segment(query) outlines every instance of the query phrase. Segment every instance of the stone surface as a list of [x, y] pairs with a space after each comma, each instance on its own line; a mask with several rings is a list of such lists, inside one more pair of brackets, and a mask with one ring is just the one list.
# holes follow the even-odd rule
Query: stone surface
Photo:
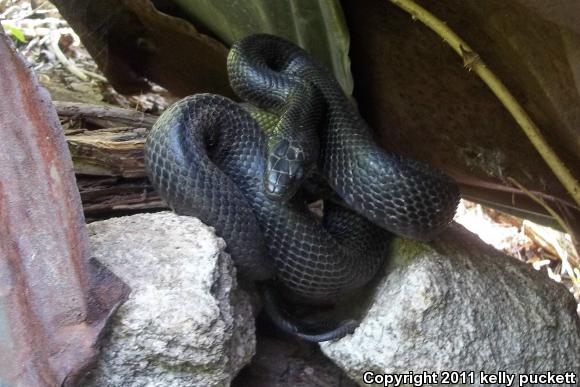
[[228, 254], [224, 253], [225, 243], [214, 234], [213, 230], [197, 219], [165, 212], [153, 214], [143, 214], [92, 223], [88, 225], [94, 256], [125, 281], [133, 289], [129, 299], [120, 309], [113, 322], [111, 335], [104, 343], [100, 360], [86, 386], [201, 386], [229, 386], [232, 379], [243, 366], [249, 362], [255, 351], [255, 326], [249, 296], [237, 286], [233, 264]]
[[455, 371], [475, 371], [475, 385], [479, 385], [479, 371], [492, 372], [505, 371], [511, 374], [575, 372], [580, 377], [580, 325], [573, 297], [563, 286], [552, 281], [544, 274], [491, 248], [460, 226], [454, 225], [430, 246], [397, 238], [391, 247], [393, 260], [378, 284], [372, 305], [354, 334], [338, 341], [321, 344], [323, 352], [346, 371], [348, 375], [362, 385], [364, 371], [384, 374], [448, 370]]

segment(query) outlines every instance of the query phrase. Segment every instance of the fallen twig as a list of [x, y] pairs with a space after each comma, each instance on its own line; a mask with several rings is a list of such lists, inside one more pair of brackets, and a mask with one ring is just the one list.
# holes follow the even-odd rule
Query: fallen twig
[[57, 30], [52, 30], [50, 34], [50, 47], [53, 52], [64, 67], [72, 74], [84, 81], [88, 81], [88, 78], [86, 74], [72, 63], [65, 55], [60, 48], [59, 43], [61, 36], [60, 32]]
[[507, 180], [516, 186], [530, 198], [534, 201], [540, 205], [554, 218], [566, 233], [573, 235], [573, 233], [570, 227], [566, 221], [554, 210], [547, 204], [543, 198], [538, 195], [536, 195], [530, 191], [526, 188], [514, 178], [508, 177]]
[[[523, 192], [539, 204], [544, 207], [547, 212], [557, 221], [565, 232], [569, 234], [572, 239], [572, 245], [575, 250], [577, 250], [578, 242], [572, 230], [566, 221], [541, 198], [524, 187], [523, 185], [513, 178], [509, 177], [508, 180], [519, 188]], [[570, 264], [568, 258], [568, 256], [565, 252], [559, 251], [558, 254], [564, 266], [565, 270], [575, 283], [580, 283], [580, 279], [576, 276], [576, 272]], [[576, 251], [576, 256], [578, 256], [578, 251]], [[578, 261], [573, 263], [577, 265]]]

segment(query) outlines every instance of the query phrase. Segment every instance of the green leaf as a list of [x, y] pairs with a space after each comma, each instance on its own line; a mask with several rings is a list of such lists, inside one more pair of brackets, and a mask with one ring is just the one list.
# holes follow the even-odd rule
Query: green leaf
[[6, 22], [2, 22], [2, 25], [6, 32], [14, 37], [14, 38], [23, 43], [26, 43], [26, 38], [22, 30], [19, 28], [11, 24]]
[[254, 33], [268, 33], [286, 38], [306, 49], [326, 65], [332, 71], [344, 90], [349, 96], [352, 92], [353, 84], [348, 53], [349, 45], [349, 34], [339, 0], [233, 0], [171, 0], [188, 14], [193, 24], [211, 32], [225, 43], [231, 45], [234, 41]]

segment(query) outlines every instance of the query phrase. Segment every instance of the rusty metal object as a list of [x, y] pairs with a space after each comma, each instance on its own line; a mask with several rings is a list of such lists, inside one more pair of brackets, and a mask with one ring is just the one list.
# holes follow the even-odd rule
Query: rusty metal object
[[127, 286], [95, 260], [91, 260], [79, 194], [75, 182], [72, 163], [56, 113], [47, 92], [39, 86], [36, 78], [20, 55], [15, 52], [4, 32], [0, 29], [0, 322], [0, 386], [71, 386], [78, 382], [98, 353], [98, 342], [109, 319], [128, 294]]

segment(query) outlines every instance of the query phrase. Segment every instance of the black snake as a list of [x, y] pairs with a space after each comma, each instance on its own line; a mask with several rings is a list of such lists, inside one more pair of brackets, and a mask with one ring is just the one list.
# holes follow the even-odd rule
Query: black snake
[[[376, 144], [370, 129], [357, 112], [332, 75], [306, 51], [283, 39], [267, 35], [252, 35], [234, 44], [228, 57], [228, 72], [233, 90], [250, 105], [241, 105], [219, 95], [198, 94], [179, 101], [166, 110], [151, 130], [146, 143], [146, 166], [150, 180], [167, 203], [179, 214], [192, 215], [215, 227], [218, 234], [223, 237], [241, 275], [258, 280], [273, 278], [286, 293], [301, 301], [314, 304], [335, 301], [341, 296], [366, 284], [376, 273], [384, 258], [384, 244], [389, 231], [413, 238], [428, 239], [441, 230], [452, 220], [459, 198], [458, 189], [450, 178], [420, 162], [387, 153]], [[308, 185], [332, 191], [342, 205], [326, 202], [322, 221], [309, 211], [303, 187]], [[317, 340], [343, 335], [346, 328], [335, 335], [312, 336]], [[320, 176], [324, 182], [311, 184], [313, 177]], [[297, 328], [291, 324], [284, 330], [297, 332]], [[275, 310], [271, 310], [274, 320], [281, 324]]]

